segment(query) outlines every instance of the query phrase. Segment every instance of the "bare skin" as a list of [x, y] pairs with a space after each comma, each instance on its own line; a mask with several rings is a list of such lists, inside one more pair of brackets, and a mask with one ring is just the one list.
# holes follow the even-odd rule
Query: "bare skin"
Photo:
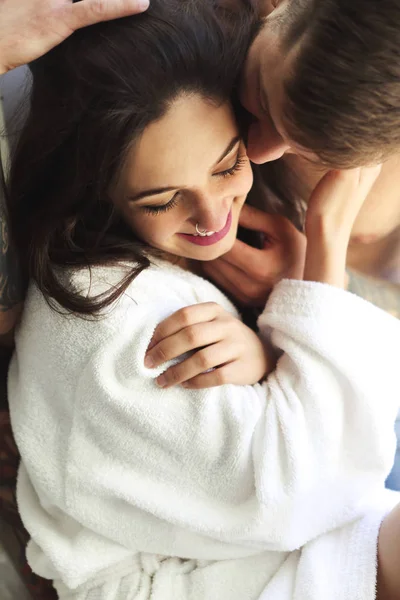
[[[347, 255], [347, 266], [349, 270], [349, 290], [380, 307], [400, 319], [400, 209], [399, 194], [400, 184], [400, 157], [394, 157], [383, 165], [381, 171], [354, 224]], [[252, 248], [238, 241], [231, 251], [221, 258], [204, 265], [205, 274], [240, 303], [247, 306], [263, 306], [273, 285], [282, 277], [291, 276], [291, 266], [294, 260], [293, 252], [299, 252], [301, 248], [300, 234], [288, 231], [284, 237], [272, 215], [263, 216], [259, 211], [253, 209], [246, 213], [243, 225], [250, 229], [261, 230], [270, 241], [261, 249]], [[307, 198], [326, 171], [293, 154], [288, 154], [283, 159], [296, 178], [295, 182], [301, 196]], [[275, 237], [270, 235], [274, 229], [279, 234]], [[281, 253], [283, 241], [285, 245], [285, 252]], [[241, 261], [245, 253], [245, 264]]]
[[[400, 155], [392, 157], [382, 165], [381, 172], [362, 208], [354, 225], [348, 253], [348, 266], [357, 271], [376, 278], [387, 279], [400, 284]], [[303, 197], [307, 198], [316, 184], [326, 171], [295, 154], [287, 154], [283, 160], [295, 178], [296, 186]]]
[[[285, 20], [285, 11], [291, 11], [290, 0], [260, 0], [262, 13], [268, 20], [250, 48], [243, 72], [240, 94], [242, 104], [255, 118], [248, 133], [248, 155], [253, 162], [260, 164], [282, 158], [298, 177], [298, 191], [306, 199], [325, 172], [315, 165], [317, 158], [311, 151], [296, 145], [285, 130], [282, 113], [283, 97], [283, 80], [290, 75], [293, 60], [296, 55], [296, 46], [289, 54], [283, 50], [280, 41], [284, 32], [280, 26]], [[348, 267], [367, 275], [400, 283], [400, 215], [399, 190], [400, 156], [394, 156], [384, 165], [380, 175], [355, 224], [347, 258]], [[271, 245], [260, 250], [248, 251], [246, 269], [241, 268], [241, 253], [234, 247], [230, 254], [207, 266], [207, 275], [218, 285], [241, 303], [252, 306], [262, 305], [271, 288], [271, 282], [278, 272], [285, 273], [285, 265], [271, 265]], [[375, 295], [372, 287], [374, 283], [370, 281], [370, 285], [363, 284], [367, 299]], [[258, 221], [254, 219], [254, 229], [258, 229]], [[392, 306], [393, 289], [391, 286], [390, 301]], [[400, 304], [400, 284], [397, 291]], [[383, 289], [383, 282], [378, 286]]]
[[12, 0], [0, 0], [0, 74], [31, 61], [42, 55], [61, 42], [78, 29], [102, 21], [109, 20], [141, 12], [147, 8], [148, 3], [141, 0], [86, 0], [73, 4], [71, 0], [20, 0], [16, 2]]
[[387, 516], [384, 520], [380, 530], [378, 544], [378, 567], [377, 590], [377, 600], [400, 600], [400, 572], [399, 568], [400, 546], [400, 504], [398, 504]]

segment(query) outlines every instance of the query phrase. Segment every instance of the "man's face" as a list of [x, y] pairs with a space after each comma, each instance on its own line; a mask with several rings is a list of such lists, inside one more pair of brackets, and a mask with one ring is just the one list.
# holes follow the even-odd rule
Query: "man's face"
[[297, 49], [296, 45], [288, 52], [284, 53], [281, 46], [282, 27], [279, 20], [285, 17], [285, 11], [290, 9], [290, 0], [264, 0], [263, 5], [265, 19], [264, 26], [250, 48], [244, 69], [241, 83], [240, 98], [241, 102], [247, 111], [252, 114], [255, 119], [250, 126], [248, 134], [248, 156], [255, 163], [260, 164], [278, 159], [288, 153], [299, 154], [312, 161], [317, 160], [313, 153], [293, 142], [285, 130], [283, 115], [284, 88], [283, 83], [288, 74]]

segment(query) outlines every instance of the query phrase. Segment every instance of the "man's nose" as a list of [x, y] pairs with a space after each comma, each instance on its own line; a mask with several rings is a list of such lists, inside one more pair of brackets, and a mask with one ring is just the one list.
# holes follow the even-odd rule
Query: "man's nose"
[[251, 124], [248, 131], [247, 148], [248, 155], [251, 161], [257, 164], [261, 164], [279, 159], [289, 150], [290, 146], [282, 137], [275, 128], [265, 121], [261, 120], [257, 120]]

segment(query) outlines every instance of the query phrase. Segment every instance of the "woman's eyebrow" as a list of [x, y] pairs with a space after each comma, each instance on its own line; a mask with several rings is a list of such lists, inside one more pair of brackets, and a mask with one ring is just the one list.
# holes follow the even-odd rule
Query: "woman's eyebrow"
[[218, 165], [225, 157], [229, 155], [233, 148], [237, 145], [240, 140], [240, 136], [235, 136], [230, 142], [227, 147], [222, 154], [215, 164], [214, 167]]
[[138, 194], [132, 195], [129, 196], [129, 201], [137, 201], [146, 197], [160, 194], [177, 189], [177, 187], [169, 186], [168, 187], [164, 187], [151, 189], [140, 192]]
[[[146, 197], [158, 195], [167, 192], [175, 190], [183, 186], [166, 186], [168, 187], [163, 187], [151, 189], [146, 190], [133, 195], [129, 195], [128, 200], [131, 201], [137, 201], [142, 199]], [[214, 165], [214, 169], [226, 156], [228, 156], [233, 149], [240, 141], [240, 136], [235, 136], [230, 142], [220, 157]]]

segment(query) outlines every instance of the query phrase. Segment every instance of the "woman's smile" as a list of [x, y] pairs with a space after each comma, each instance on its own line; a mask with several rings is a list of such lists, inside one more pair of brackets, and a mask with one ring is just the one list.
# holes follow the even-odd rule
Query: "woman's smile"
[[181, 236], [189, 242], [195, 244], [202, 246], [208, 246], [216, 243], [223, 239], [227, 235], [230, 230], [232, 223], [232, 211], [230, 210], [224, 226], [220, 231], [216, 232], [209, 231], [202, 233], [190, 234], [180, 233], [177, 235]]
[[213, 260], [229, 251], [235, 242], [241, 209], [253, 182], [252, 172], [230, 103], [216, 103], [195, 94], [176, 98], [163, 117], [148, 126], [128, 157], [115, 199], [126, 220], [138, 238], [150, 246], [165, 252], [166, 256], [203, 261]]

